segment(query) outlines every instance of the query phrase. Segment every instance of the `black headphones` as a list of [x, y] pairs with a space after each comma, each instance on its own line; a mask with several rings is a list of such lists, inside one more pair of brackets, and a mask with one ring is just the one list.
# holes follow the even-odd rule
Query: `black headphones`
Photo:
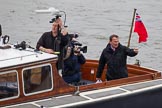
[[[3, 44], [7, 44], [9, 41], [9, 36], [7, 35], [3, 36], [2, 35], [2, 40], [3, 38], [2, 43]], [[0, 23], [0, 38], [2, 34], [2, 28]]]

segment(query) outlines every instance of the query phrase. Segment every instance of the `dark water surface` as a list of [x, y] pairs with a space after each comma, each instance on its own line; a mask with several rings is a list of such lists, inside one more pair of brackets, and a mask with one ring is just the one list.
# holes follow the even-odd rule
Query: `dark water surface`
[[50, 19], [55, 17], [49, 14], [36, 14], [34, 10], [39, 9], [53, 7], [57, 8], [57, 9], [65, 11], [67, 15], [66, 25], [68, 25], [68, 30], [72, 33], [79, 33], [80, 37], [77, 39], [83, 44], [88, 46], [88, 52], [89, 53], [85, 54], [86, 58], [99, 59], [100, 53], [101, 55], [102, 49], [107, 45], [109, 35], [114, 34], [118, 34], [120, 37], [120, 42], [125, 45], [127, 45], [128, 39], [133, 13], [134, 8], [137, 8], [137, 12], [141, 15], [143, 21], [147, 29], [149, 36], [147, 43], [143, 44], [138, 44], [138, 37], [136, 33], [132, 33], [131, 43], [130, 48], [139, 47], [139, 55], [133, 58], [128, 58], [128, 63], [134, 63], [136, 59], [140, 59], [141, 65], [150, 68], [156, 69], [162, 71], [162, 7], [162, 0], [101, 0], [0, 0], [0, 23], [2, 26], [3, 31], [3, 35], [8, 34], [11, 38], [10, 43], [20, 42], [24, 40], [31, 45], [35, 47], [37, 41], [43, 32], [51, 30], [51, 24], [49, 23]]

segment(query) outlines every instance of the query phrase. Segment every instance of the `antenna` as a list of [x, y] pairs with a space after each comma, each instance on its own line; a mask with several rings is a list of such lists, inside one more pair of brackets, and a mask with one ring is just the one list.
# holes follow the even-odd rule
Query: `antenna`
[[[55, 7], [51, 7], [47, 9], [45, 9], [35, 10], [36, 13], [41, 14], [50, 14], [61, 17], [61, 13], [63, 13], [65, 15], [64, 20], [64, 26], [67, 26], [65, 25], [66, 19], [66, 12], [65, 11], [61, 11], [57, 9], [53, 8]], [[51, 22], [50, 20], [50, 23], [54, 20], [53, 18]]]
[[2, 31], [1, 24], [0, 25], [0, 37], [2, 35]]

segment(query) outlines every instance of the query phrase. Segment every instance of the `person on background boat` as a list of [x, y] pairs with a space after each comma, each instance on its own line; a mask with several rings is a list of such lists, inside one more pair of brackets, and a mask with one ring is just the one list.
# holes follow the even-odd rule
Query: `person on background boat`
[[101, 81], [101, 75], [102, 75], [105, 64], [107, 64], [107, 69], [106, 76], [107, 80], [112, 80], [122, 78], [128, 77], [127, 66], [127, 56], [133, 57], [137, 55], [138, 54], [138, 50], [137, 48], [131, 49], [127, 47], [122, 45], [123, 44], [120, 44], [119, 40], [119, 36], [114, 34], [109, 37], [109, 42], [105, 49], [103, 50], [99, 60], [99, 64], [96, 76], [97, 83], [99, 81]]
[[68, 42], [68, 33], [65, 27], [62, 26], [62, 22], [61, 18], [57, 18], [53, 23], [52, 26], [52, 30], [48, 32], [43, 33], [43, 34], [38, 41], [36, 47], [37, 49], [42, 51], [48, 53], [54, 54], [59, 53], [57, 67], [58, 69], [62, 69], [63, 61], [62, 63], [63, 59], [63, 50], [64, 46], [66, 46]]
[[64, 59], [64, 70], [62, 74], [62, 76], [65, 82], [72, 84], [77, 84], [81, 79], [81, 64], [84, 64], [86, 61], [85, 57], [83, 55], [80, 50], [79, 46], [78, 46], [74, 44], [77, 41], [73, 40], [71, 41], [69, 41], [69, 43], [67, 47], [65, 52], [66, 54], [65, 58]]

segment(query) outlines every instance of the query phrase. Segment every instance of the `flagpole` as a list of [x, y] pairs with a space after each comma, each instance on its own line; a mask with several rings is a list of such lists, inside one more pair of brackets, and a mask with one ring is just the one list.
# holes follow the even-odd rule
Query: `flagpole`
[[127, 48], [128, 47], [130, 46], [130, 42], [132, 33], [134, 22], [136, 11], [138, 9], [134, 9], [133, 18], [132, 17], [132, 22], [131, 26], [130, 31], [128, 42]]

